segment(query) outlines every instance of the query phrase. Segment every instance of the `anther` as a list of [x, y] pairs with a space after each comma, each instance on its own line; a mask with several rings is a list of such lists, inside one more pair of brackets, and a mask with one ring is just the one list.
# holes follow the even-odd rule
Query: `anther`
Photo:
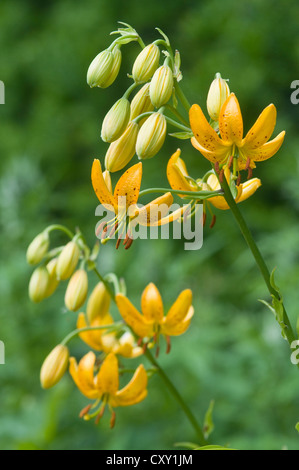
[[250, 158], [248, 157], [246, 162], [246, 166], [245, 169], [248, 170], [250, 165]]
[[121, 240], [121, 236], [120, 236], [117, 241], [116, 244], [116, 249], [118, 249], [122, 239]]
[[105, 406], [104, 405], [96, 417], [95, 422], [95, 423], [97, 426], [99, 422], [103, 415], [105, 410]]
[[205, 226], [206, 222], [206, 218], [207, 216], [205, 211], [203, 214], [203, 219], [202, 217], [203, 222], [203, 226]]
[[221, 184], [223, 181], [224, 174], [224, 170], [222, 169], [219, 174], [219, 180]]
[[217, 174], [219, 174], [219, 170], [220, 172], [219, 167], [219, 162], [217, 162], [219, 161], [215, 162], [215, 170]]
[[232, 166], [234, 156], [232, 156], [234, 155], [230, 156], [228, 163], [228, 167], [230, 170], [231, 164]]
[[166, 350], [166, 354], [169, 354], [171, 349], [171, 340], [170, 336], [167, 335], [166, 338], [167, 347]]
[[82, 418], [86, 415], [87, 415], [90, 410], [92, 406], [92, 404], [90, 404], [88, 405], [82, 409], [79, 415], [80, 418]]
[[112, 413], [110, 422], [110, 426], [111, 430], [115, 425], [116, 417], [116, 415], [115, 411], [112, 411]]
[[237, 180], [236, 186], [237, 185], [238, 187], [241, 183], [241, 173], [239, 173]]
[[248, 169], [248, 173], [247, 178], [248, 180], [252, 178], [252, 169], [250, 166]]
[[131, 246], [134, 240], [133, 238], [128, 238], [128, 239], [125, 245], [125, 250], [129, 249]]

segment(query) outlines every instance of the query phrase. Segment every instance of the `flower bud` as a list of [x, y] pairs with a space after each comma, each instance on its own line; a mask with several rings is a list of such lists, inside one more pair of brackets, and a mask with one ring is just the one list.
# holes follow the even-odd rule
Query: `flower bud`
[[65, 295], [65, 304], [68, 309], [72, 311], [76, 311], [83, 305], [86, 299], [88, 291], [88, 277], [86, 271], [83, 269], [78, 269], [72, 276], [68, 284], [67, 289]]
[[116, 102], [108, 112], [105, 117], [102, 124], [101, 137], [104, 142], [108, 142], [110, 143], [118, 139], [122, 135], [126, 128], [129, 121], [130, 115], [130, 105], [129, 101], [125, 98], [121, 98]]
[[112, 52], [108, 50], [104, 50], [97, 55], [91, 63], [88, 70], [87, 75], [87, 82], [90, 87], [95, 87], [106, 88], [111, 76], [111, 72], [113, 67], [114, 57]]
[[120, 138], [115, 141], [111, 143], [105, 157], [105, 165], [108, 171], [113, 172], [119, 171], [125, 167], [133, 157], [135, 153], [135, 148], [139, 127], [137, 123], [131, 121], [125, 131]]
[[86, 313], [89, 324], [92, 324], [96, 318], [104, 318], [108, 311], [110, 306], [111, 298], [103, 282], [99, 282], [95, 287], [92, 292], [88, 300], [87, 305]]
[[47, 264], [46, 268], [49, 274], [49, 279], [47, 288], [46, 293], [46, 297], [48, 297], [52, 295], [56, 289], [59, 283], [59, 281], [57, 278], [56, 269], [58, 258], [54, 258]]
[[49, 280], [49, 273], [46, 267], [39, 267], [34, 270], [30, 279], [29, 286], [29, 297], [33, 302], [37, 303], [43, 300], [46, 296]]
[[165, 64], [157, 69], [151, 81], [149, 90], [150, 94], [150, 98], [153, 105], [157, 108], [159, 108], [168, 102], [171, 97], [173, 90], [173, 73], [170, 67]]
[[156, 112], [151, 115], [142, 126], [139, 132], [137, 137], [136, 150], [139, 159], [147, 159], [151, 158], [156, 155], [162, 146], [164, 142], [166, 136], [166, 132], [167, 126], [165, 117], [160, 113]]
[[44, 231], [35, 237], [28, 247], [26, 256], [27, 260], [28, 263], [34, 265], [34, 264], [38, 264], [43, 258], [47, 252], [49, 247], [49, 235], [47, 231]]
[[148, 81], [152, 76], [159, 65], [160, 53], [159, 47], [154, 44], [150, 44], [143, 49], [137, 57], [133, 65], [132, 74], [133, 78], [135, 82], [140, 83]]
[[56, 269], [57, 280], [65, 280], [69, 278], [73, 273], [77, 265], [80, 255], [80, 251], [78, 245], [74, 241], [70, 241], [63, 249], [58, 258]]
[[130, 119], [132, 120], [143, 113], [153, 111], [154, 107], [150, 99], [149, 92], [149, 88], [150, 84], [148, 83], [142, 87], [134, 97], [131, 103], [131, 112]]
[[112, 50], [113, 55], [113, 59], [112, 68], [110, 72], [110, 74], [105, 84], [106, 85], [101, 88], [106, 88], [108, 87], [114, 82], [118, 75], [120, 68], [121, 64], [122, 56], [120, 48], [117, 46]]
[[63, 345], [59, 344], [54, 348], [46, 358], [42, 366], [40, 373], [40, 380], [42, 388], [47, 389], [51, 388], [59, 382], [65, 373], [68, 367], [69, 359], [69, 351], [67, 347]]
[[226, 80], [222, 79], [220, 74], [217, 73], [215, 78], [211, 84], [208, 94], [207, 99], [207, 106], [208, 112], [210, 116], [214, 121], [218, 121], [221, 108], [224, 103], [230, 94], [230, 90]]

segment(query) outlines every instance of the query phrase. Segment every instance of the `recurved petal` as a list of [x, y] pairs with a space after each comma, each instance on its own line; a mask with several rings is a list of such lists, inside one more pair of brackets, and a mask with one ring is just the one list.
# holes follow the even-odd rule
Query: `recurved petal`
[[137, 203], [139, 194], [142, 176], [142, 163], [140, 162], [127, 169], [123, 174], [118, 181], [114, 191], [114, 200], [116, 205], [120, 204], [119, 198], [125, 198], [126, 205], [127, 209], [128, 207]]
[[275, 107], [272, 103], [262, 111], [262, 112], [252, 127], [248, 132], [243, 141], [243, 147], [244, 151], [249, 151], [249, 149], [255, 149], [259, 147], [265, 143], [269, 140], [275, 128], [277, 112]]
[[260, 179], [257, 178], [253, 178], [241, 184], [242, 188], [242, 191], [240, 196], [237, 201], [237, 198], [236, 200], [237, 202], [241, 202], [247, 199], [256, 192], [256, 191], [261, 185], [262, 184]]
[[196, 137], [191, 137], [191, 142], [194, 148], [200, 152], [204, 157], [213, 163], [219, 162], [220, 163], [226, 160], [228, 155], [230, 152], [230, 147], [224, 146], [219, 147], [218, 149], [214, 151], [210, 151], [205, 148], [201, 146], [195, 138]]
[[171, 327], [176, 325], [184, 321], [188, 313], [191, 306], [192, 300], [192, 292], [190, 289], [186, 289], [182, 291], [170, 309], [167, 315], [164, 320], [165, 327]]
[[[250, 149], [246, 152], [246, 156], [250, 158], [251, 160], [256, 161], [263, 161], [268, 159], [272, 157], [280, 148], [283, 142], [285, 134], [285, 131], [282, 131], [276, 138], [262, 145], [262, 146], [255, 149]], [[243, 154], [243, 150], [242, 148], [242, 152]]]
[[184, 213], [188, 211], [190, 209], [191, 205], [189, 203], [188, 205], [184, 205], [184, 206], [165, 216], [155, 223], [150, 225], [155, 226], [160, 226], [164, 225], [169, 224], [183, 217]]
[[159, 221], [168, 213], [169, 208], [173, 202], [173, 198], [172, 193], [168, 192], [150, 202], [136, 211], [135, 210], [134, 216], [137, 216], [133, 223], [134, 225], [139, 224], [143, 226], [154, 226], [159, 225]]
[[69, 371], [72, 377], [78, 388], [86, 397], [90, 399], [94, 399], [101, 398], [103, 392], [102, 391], [101, 387], [95, 385], [94, 374], [94, 366], [96, 358], [94, 352], [88, 352], [80, 361], [78, 366], [75, 358], [71, 357], [70, 360], [70, 366]]
[[159, 323], [163, 318], [164, 313], [163, 302], [159, 291], [156, 286], [151, 282], [144, 290], [142, 294], [141, 301], [141, 306], [142, 312], [146, 320], [150, 322], [155, 322]]
[[154, 332], [153, 331], [153, 327], [152, 323], [147, 322], [130, 301], [127, 297], [122, 294], [116, 294], [116, 303], [120, 313], [125, 322], [129, 325], [136, 334], [138, 336], [142, 338], [145, 337], [152, 337]]
[[210, 125], [204, 115], [199, 105], [195, 104], [190, 108], [189, 115], [190, 123], [192, 131], [196, 140], [202, 147], [210, 152], [217, 152], [223, 145], [223, 143], [219, 137], [216, 132]]
[[230, 143], [234, 143], [239, 146], [241, 143], [243, 136], [243, 121], [239, 103], [234, 93], [231, 93], [223, 105], [220, 112], [219, 119], [219, 128], [221, 136], [224, 142]]
[[[113, 341], [114, 335], [112, 334], [105, 335], [106, 330], [102, 329], [97, 330], [92, 330], [85, 332], [79, 334], [80, 338], [87, 344], [92, 348], [98, 351], [104, 350], [103, 351], [107, 352], [107, 338], [110, 337]], [[90, 326], [95, 327], [105, 325], [110, 325], [113, 323], [113, 319], [109, 313], [105, 313], [104, 317], [96, 317]], [[78, 317], [77, 324], [77, 329], [85, 328], [85, 327], [89, 326], [86, 321], [86, 317], [85, 317], [84, 313], [80, 313]], [[112, 349], [110, 347], [109, 351]]]
[[97, 384], [103, 391], [103, 393], [106, 393], [110, 395], [115, 395], [118, 390], [119, 386], [118, 360], [114, 354], [110, 352], [103, 362], [99, 372], [96, 378]]
[[[199, 189], [196, 183], [189, 180], [185, 177], [188, 177], [188, 173], [184, 161], [180, 157], [181, 151], [179, 148], [171, 157], [168, 162], [167, 169], [167, 177], [169, 182], [172, 189], [178, 190], [195, 191]], [[184, 198], [184, 195], [178, 195]]]
[[167, 323], [163, 324], [161, 329], [161, 333], [166, 335], [169, 336], [178, 336], [186, 332], [186, 331], [189, 327], [194, 313], [194, 309], [192, 305], [188, 311], [187, 315], [183, 321], [175, 325], [167, 325]]
[[114, 204], [114, 199], [112, 194], [107, 187], [102, 171], [100, 162], [98, 159], [94, 159], [92, 167], [91, 177], [93, 188], [100, 202], [107, 208], [111, 210], [115, 207]]
[[142, 364], [136, 370], [131, 380], [124, 388], [117, 392], [115, 396], [111, 398], [110, 403], [112, 407], [121, 406], [128, 406], [136, 404], [143, 400], [147, 394], [146, 386], [147, 388], [147, 374]]

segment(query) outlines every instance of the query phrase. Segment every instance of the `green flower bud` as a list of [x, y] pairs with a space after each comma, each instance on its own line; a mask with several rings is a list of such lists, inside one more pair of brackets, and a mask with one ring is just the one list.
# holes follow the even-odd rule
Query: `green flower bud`
[[142, 126], [139, 132], [137, 137], [136, 148], [136, 152], [140, 160], [141, 159], [147, 159], [151, 158], [156, 155], [162, 146], [164, 142], [166, 135], [167, 125], [165, 117], [161, 113], [157, 112], [151, 115]]
[[83, 269], [78, 269], [72, 276], [69, 282], [65, 295], [65, 304], [68, 309], [72, 311], [78, 310], [84, 303], [86, 299], [88, 291], [88, 277], [86, 271]]
[[100, 282], [95, 286], [88, 300], [87, 305], [86, 313], [89, 324], [92, 324], [96, 318], [104, 318], [107, 313], [108, 313], [110, 305], [111, 299], [110, 295], [105, 287], [104, 283]]
[[218, 121], [221, 108], [224, 103], [230, 94], [230, 90], [226, 80], [222, 79], [220, 74], [217, 73], [215, 78], [211, 84], [208, 94], [207, 99], [207, 109], [210, 116], [214, 121]]
[[148, 81], [152, 76], [159, 65], [160, 53], [159, 47], [154, 44], [150, 44], [143, 49], [137, 57], [133, 65], [132, 74], [133, 78], [135, 82], [140, 83]]
[[42, 388], [47, 389], [51, 388], [59, 382], [65, 373], [68, 367], [69, 359], [69, 351], [67, 347], [63, 345], [59, 344], [54, 348], [46, 358], [42, 366], [40, 374], [40, 380]]
[[153, 111], [154, 107], [150, 99], [149, 92], [149, 88], [150, 84], [148, 83], [142, 87], [134, 97], [131, 103], [131, 112], [130, 119], [132, 120], [139, 116], [140, 115], [147, 112]]
[[110, 143], [118, 139], [122, 135], [126, 128], [128, 124], [130, 116], [130, 105], [129, 101], [125, 98], [121, 98], [116, 102], [108, 112], [105, 117], [102, 124], [101, 137], [104, 142], [108, 142]]
[[113, 55], [113, 61], [112, 66], [109, 77], [102, 88], [106, 88], [108, 87], [114, 82], [118, 75], [120, 68], [121, 64], [122, 56], [120, 48], [116, 46], [112, 51]]
[[170, 67], [165, 64], [157, 69], [151, 81], [149, 91], [152, 104], [157, 108], [159, 108], [168, 102], [171, 97], [173, 90], [173, 73]]
[[87, 74], [87, 82], [90, 87], [95, 87], [106, 88], [111, 76], [111, 72], [113, 67], [114, 57], [112, 52], [108, 50], [104, 50], [96, 56], [90, 65]]
[[49, 235], [47, 231], [44, 231], [35, 237], [28, 247], [26, 257], [29, 264], [33, 265], [37, 264], [41, 261], [48, 251], [49, 245]]
[[78, 263], [80, 255], [80, 250], [78, 246], [74, 241], [70, 241], [63, 249], [58, 258], [56, 269], [57, 280], [65, 280], [69, 278], [73, 273]]
[[47, 288], [46, 293], [46, 297], [48, 297], [52, 295], [56, 289], [59, 283], [59, 281], [57, 278], [56, 269], [58, 258], [54, 258], [47, 264], [46, 268], [48, 271], [49, 275], [49, 279]]
[[30, 279], [29, 286], [29, 297], [33, 302], [37, 303], [43, 300], [47, 295], [47, 291], [49, 280], [49, 273], [46, 267], [39, 267], [34, 270]]
[[121, 137], [112, 143], [110, 145], [105, 157], [105, 165], [108, 171], [113, 172], [119, 171], [125, 167], [133, 157], [135, 154], [135, 148], [139, 127], [137, 123], [131, 121], [125, 131], [121, 136]]

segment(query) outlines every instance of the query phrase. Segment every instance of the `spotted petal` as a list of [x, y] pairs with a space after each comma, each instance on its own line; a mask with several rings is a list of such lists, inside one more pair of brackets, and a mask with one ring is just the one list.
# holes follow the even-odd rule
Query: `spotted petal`
[[[188, 174], [186, 166], [184, 162], [180, 157], [181, 152], [179, 148], [171, 157], [168, 162], [167, 169], [167, 177], [171, 187], [176, 190], [197, 191], [198, 187], [196, 183], [191, 181], [187, 179], [189, 175]], [[184, 199], [185, 195], [178, 195]]]
[[256, 149], [266, 143], [270, 138], [273, 133], [276, 123], [277, 110], [273, 104], [269, 104], [262, 112], [252, 127], [248, 132], [243, 142], [243, 151], [247, 152], [251, 149]]
[[120, 313], [124, 320], [132, 329], [140, 338], [146, 337], [152, 337], [154, 333], [153, 326], [152, 322], [147, 322], [130, 301], [127, 297], [122, 294], [116, 294], [116, 303]]
[[110, 403], [112, 407], [121, 406], [128, 406], [136, 404], [143, 400], [147, 396], [147, 392], [146, 388], [148, 379], [147, 378], [147, 374], [142, 364], [136, 370], [131, 380], [124, 388], [117, 392], [115, 396], [110, 398]]
[[94, 366], [96, 358], [95, 354], [92, 352], [88, 352], [80, 361], [78, 366], [75, 358], [71, 357], [70, 360], [70, 366], [69, 370], [72, 377], [78, 388], [87, 398], [92, 399], [97, 399], [102, 397], [103, 391], [101, 387], [95, 385], [94, 374]]
[[103, 393], [106, 393], [110, 395], [115, 395], [118, 390], [119, 386], [118, 360], [114, 354], [110, 353], [105, 359], [96, 378], [97, 382], [97, 386], [103, 390]]
[[91, 178], [92, 182], [93, 188], [99, 200], [104, 207], [111, 211], [115, 207], [113, 195], [109, 190], [107, 186], [105, 181], [106, 177], [106, 173], [104, 179], [101, 167], [100, 161], [97, 159], [95, 159], [92, 166]]
[[142, 176], [142, 163], [140, 162], [134, 165], [124, 172], [117, 183], [114, 192], [114, 200], [116, 205], [122, 204], [120, 199], [125, 198], [126, 208], [137, 203], [139, 194]]
[[223, 105], [220, 112], [219, 119], [219, 128], [221, 136], [224, 142], [240, 146], [243, 136], [243, 121], [239, 103], [234, 93], [231, 93]]

